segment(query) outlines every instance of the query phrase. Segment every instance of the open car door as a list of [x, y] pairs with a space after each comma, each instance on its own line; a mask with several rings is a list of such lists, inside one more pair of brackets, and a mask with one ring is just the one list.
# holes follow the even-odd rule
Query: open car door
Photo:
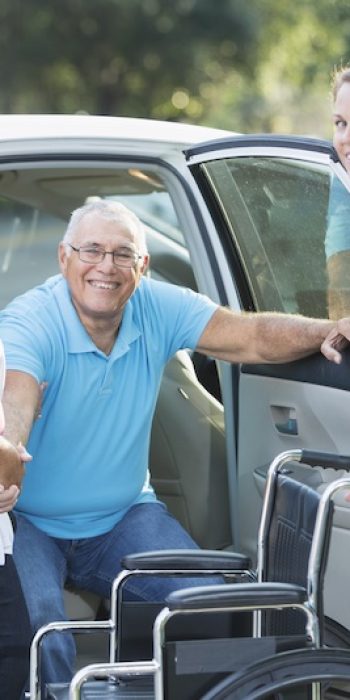
[[[201, 145], [186, 152], [187, 163], [211, 212], [243, 309], [254, 311], [280, 311], [322, 318], [329, 317], [332, 291], [329, 287], [329, 258], [338, 253], [339, 242], [350, 219], [350, 200], [348, 178], [329, 143], [314, 139], [268, 136], [225, 139]], [[266, 464], [278, 453], [295, 447], [350, 454], [350, 354], [346, 350], [341, 366], [334, 365], [318, 354], [300, 361], [282, 365], [243, 366], [232, 369], [233, 403], [235, 410], [225, 414], [227, 435], [236, 451], [236, 473], [229, 476], [233, 485], [232, 510], [242, 549], [252, 552], [260, 512]], [[350, 627], [350, 611], [344, 604], [350, 572], [349, 558], [344, 554], [350, 550], [350, 507], [344, 497], [338, 505], [337, 527], [333, 539], [326, 586], [326, 614]], [[350, 261], [348, 271], [338, 289], [346, 304], [347, 288], [350, 284]], [[336, 478], [330, 470], [324, 470], [328, 480]], [[316, 478], [315, 488], [323, 488]]]

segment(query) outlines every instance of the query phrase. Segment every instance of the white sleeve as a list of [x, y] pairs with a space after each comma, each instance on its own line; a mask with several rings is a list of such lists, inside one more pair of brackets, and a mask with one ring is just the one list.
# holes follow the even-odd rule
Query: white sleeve
[[5, 379], [5, 359], [3, 345], [0, 339], [0, 436], [3, 432], [5, 427], [5, 421], [2, 403], [1, 402], [4, 387]]
[[12, 524], [10, 519], [7, 513], [1, 513], [0, 516], [0, 566], [5, 564], [5, 554], [12, 554], [13, 550], [13, 541], [14, 537]]
[[1, 400], [3, 392], [5, 380], [5, 357], [3, 345], [3, 344], [0, 338], [0, 400]]

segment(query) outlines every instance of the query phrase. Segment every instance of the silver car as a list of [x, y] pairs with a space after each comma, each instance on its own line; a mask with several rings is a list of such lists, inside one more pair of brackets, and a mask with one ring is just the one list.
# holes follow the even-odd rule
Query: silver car
[[[0, 116], [0, 295], [2, 307], [15, 296], [57, 272], [57, 246], [71, 211], [91, 198], [116, 198], [135, 211], [145, 224], [151, 259], [149, 274], [155, 278], [190, 287], [235, 310], [277, 310], [326, 318], [328, 314], [328, 287], [325, 242], [329, 218], [329, 199], [335, 180], [347, 189], [347, 179], [328, 141], [267, 135], [247, 136], [201, 127], [135, 119], [83, 116], [16, 116]], [[350, 396], [349, 352], [344, 352], [343, 364], [335, 366], [319, 355], [285, 365], [243, 366], [217, 362], [182, 351], [166, 368], [153, 427], [150, 463], [153, 483], [159, 496], [202, 547], [242, 550], [254, 555], [267, 464], [277, 453], [298, 447], [346, 454], [350, 452], [349, 434]], [[344, 497], [339, 505], [326, 580], [326, 614], [350, 629], [350, 610], [345, 604], [350, 568], [345, 552], [350, 551], [350, 523], [349, 504]], [[98, 603], [92, 596], [83, 599], [75, 592], [66, 596], [71, 618], [94, 616]], [[324, 470], [314, 485], [319, 489], [335, 477], [332, 470]]]

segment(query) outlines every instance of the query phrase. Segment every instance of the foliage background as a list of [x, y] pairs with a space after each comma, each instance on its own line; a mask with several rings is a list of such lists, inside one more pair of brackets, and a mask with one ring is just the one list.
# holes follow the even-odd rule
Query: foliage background
[[204, 124], [248, 132], [264, 131], [301, 133], [330, 137], [330, 77], [335, 65], [350, 61], [350, 0], [0, 0], [0, 111], [5, 113], [80, 112], [164, 119]]

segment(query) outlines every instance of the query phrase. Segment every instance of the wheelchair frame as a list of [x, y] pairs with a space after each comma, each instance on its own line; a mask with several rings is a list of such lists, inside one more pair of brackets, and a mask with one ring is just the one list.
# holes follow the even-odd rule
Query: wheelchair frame
[[[84, 623], [52, 623], [40, 629], [34, 637], [31, 650], [30, 695], [31, 700], [40, 700], [40, 680], [38, 671], [39, 649], [44, 636], [52, 631], [90, 631], [102, 628], [108, 632], [110, 641], [109, 663], [90, 664], [76, 673], [69, 686], [69, 700], [79, 700], [83, 683], [92, 678], [110, 678], [114, 676], [137, 676], [150, 675], [154, 677], [154, 700], [164, 700], [162, 649], [165, 637], [165, 629], [169, 620], [176, 615], [213, 612], [254, 611], [254, 625], [253, 636], [261, 637], [261, 610], [290, 608], [302, 610], [306, 617], [306, 631], [315, 650], [320, 646], [320, 632], [317, 612], [320, 598], [320, 581], [327, 540], [327, 531], [334, 494], [345, 488], [350, 489], [350, 477], [344, 477], [330, 483], [319, 500], [309, 559], [306, 587], [290, 584], [269, 583], [264, 581], [266, 533], [271, 512], [272, 495], [276, 485], [277, 476], [288, 462], [303, 462], [311, 466], [331, 467], [337, 469], [350, 469], [350, 457], [299, 450], [292, 450], [280, 454], [272, 462], [269, 468], [258, 539], [257, 583], [232, 584], [210, 587], [198, 587], [176, 591], [169, 596], [163, 609], [156, 618], [153, 631], [153, 659], [145, 661], [115, 661], [116, 641], [122, 602], [122, 588], [131, 575], [175, 575], [232, 573], [253, 576], [246, 557], [232, 553], [207, 552], [192, 550], [187, 551], [148, 553], [126, 557], [126, 564], [129, 568], [117, 577], [112, 587], [110, 619], [106, 622]], [[207, 568], [195, 568], [193, 562], [203, 557]], [[180, 564], [181, 559], [182, 568], [174, 567], [174, 562]]]

